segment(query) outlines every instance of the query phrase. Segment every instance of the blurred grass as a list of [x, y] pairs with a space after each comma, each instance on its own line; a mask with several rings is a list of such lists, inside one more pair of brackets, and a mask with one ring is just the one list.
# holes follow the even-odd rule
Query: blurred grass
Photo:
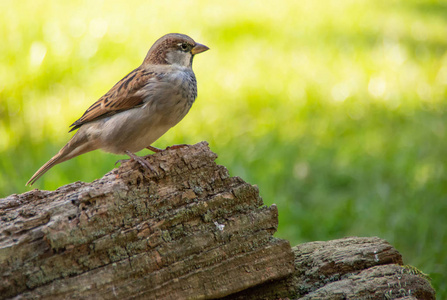
[[[183, 32], [212, 49], [195, 58], [194, 67], [199, 83], [199, 97], [188, 116], [176, 127], [154, 144], [159, 147], [180, 143], [195, 143], [206, 139], [219, 156], [218, 163], [229, 167], [230, 173], [258, 186], [266, 204], [277, 203], [279, 210], [280, 225], [277, 236], [289, 239], [292, 245], [308, 241], [333, 239], [351, 235], [383, 237], [402, 253], [407, 264], [413, 265], [430, 274], [439, 299], [447, 298], [447, 223], [446, 128], [447, 62], [447, 3], [443, 1], [349, 1], [233, 1], [162, 1], [21, 1], [3, 0], [0, 4], [0, 34], [3, 45], [0, 50], [0, 197], [29, 190], [24, 185], [31, 175], [69, 140], [68, 126], [117, 81], [141, 63], [148, 49], [157, 38], [168, 32]], [[36, 188], [53, 189], [77, 180], [91, 181], [111, 170], [115, 161], [123, 157], [94, 151], [55, 167], [36, 183]]]

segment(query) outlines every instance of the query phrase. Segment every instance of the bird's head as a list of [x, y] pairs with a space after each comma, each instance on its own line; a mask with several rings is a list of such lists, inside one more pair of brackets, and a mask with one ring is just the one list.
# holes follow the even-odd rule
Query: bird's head
[[191, 67], [194, 55], [205, 51], [209, 49], [207, 46], [197, 43], [187, 35], [175, 33], [170, 33], [158, 39], [150, 49], [143, 63], [144, 64], [167, 64], [174, 65], [174, 64], [185, 67]]

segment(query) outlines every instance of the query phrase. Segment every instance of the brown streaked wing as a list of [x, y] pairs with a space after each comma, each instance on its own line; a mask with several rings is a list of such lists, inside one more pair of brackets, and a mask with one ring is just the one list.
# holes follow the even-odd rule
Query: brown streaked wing
[[153, 72], [148, 72], [143, 69], [137, 68], [127, 75], [117, 83], [103, 96], [86, 110], [82, 116], [70, 126], [71, 128], [70, 132], [79, 128], [84, 124], [103, 118], [113, 115], [119, 112], [140, 106], [144, 104], [144, 100], [143, 96], [135, 94], [152, 78], [156, 78], [156, 74]]

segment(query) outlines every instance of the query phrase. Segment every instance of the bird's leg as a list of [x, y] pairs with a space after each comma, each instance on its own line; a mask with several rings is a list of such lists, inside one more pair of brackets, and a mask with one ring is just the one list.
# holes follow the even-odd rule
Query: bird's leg
[[157, 173], [156, 172], [150, 164], [144, 159], [127, 150], [124, 152], [135, 161], [136, 161], [142, 165], [145, 169], [150, 170], [155, 173]]

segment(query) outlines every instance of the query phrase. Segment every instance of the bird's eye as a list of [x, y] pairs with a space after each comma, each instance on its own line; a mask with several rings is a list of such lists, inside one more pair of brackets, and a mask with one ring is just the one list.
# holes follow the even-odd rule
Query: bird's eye
[[188, 45], [186, 43], [182, 43], [180, 47], [181, 47], [182, 50], [187, 50], [188, 49]]

